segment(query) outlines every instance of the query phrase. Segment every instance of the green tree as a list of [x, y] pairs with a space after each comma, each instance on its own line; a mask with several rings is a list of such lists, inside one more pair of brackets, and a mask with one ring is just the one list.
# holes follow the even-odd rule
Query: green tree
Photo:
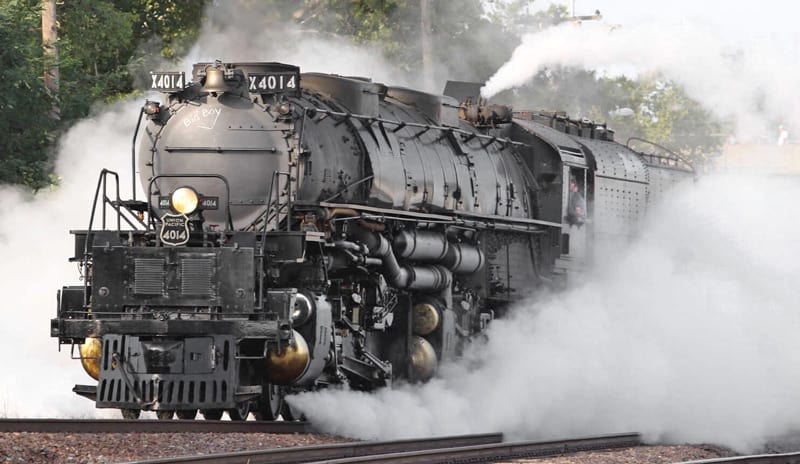
[[0, 94], [0, 182], [25, 184], [37, 190], [49, 184], [48, 147], [51, 143], [55, 122], [48, 117], [48, 113], [55, 103], [54, 97], [44, 87], [42, 80], [43, 67], [41, 41], [41, 10], [38, 2], [10, 0], [0, 3], [0, 60], [0, 80], [5, 88]]
[[[419, 75], [422, 64], [422, 54], [420, 38], [421, 13], [419, 0], [297, 0], [292, 2], [276, 1], [284, 19], [291, 19], [303, 28], [350, 38], [356, 43], [380, 47], [385, 57], [399, 68], [413, 75]], [[506, 34], [505, 26], [495, 24], [484, 14], [483, 3], [479, 0], [442, 1], [432, 0], [429, 5], [433, 59], [441, 68], [450, 70], [449, 77], [440, 72], [437, 82], [447, 77], [463, 80], [484, 80], [509, 56], [513, 42]]]
[[[710, 156], [718, 151], [723, 141], [719, 134], [723, 133], [725, 124], [687, 95], [681, 86], [660, 76], [655, 76], [634, 81], [623, 77], [612, 79], [602, 79], [598, 82], [603, 86], [602, 92], [608, 96], [604, 107], [596, 106], [590, 114], [591, 117], [607, 119], [611, 127], [618, 131], [618, 139], [624, 143], [629, 137], [638, 137], [661, 145], [695, 162], [702, 162]], [[629, 108], [630, 112], [618, 111], [619, 108]]]
[[160, 53], [163, 57], [171, 59], [178, 58], [187, 52], [199, 34], [204, 12], [210, 0], [124, 0], [114, 2], [121, 11], [134, 15], [133, 28], [133, 35], [138, 45], [155, 38], [161, 45]]
[[525, 33], [538, 32], [571, 19], [566, 6], [554, 4], [543, 10], [534, 10], [535, 2], [526, 0], [511, 0], [509, 1], [494, 1], [489, 3], [490, 7], [487, 13], [487, 17], [491, 23], [500, 27], [506, 33], [520, 36]]
[[[49, 185], [51, 165], [48, 156], [59, 133], [75, 120], [86, 116], [95, 102], [117, 99], [134, 91], [130, 64], [148, 52], [148, 44], [157, 43], [160, 54], [167, 58], [174, 58], [188, 49], [199, 33], [203, 10], [209, 0], [69, 0], [58, 4], [60, 89], [58, 100], [45, 89], [42, 80], [43, 64], [40, 0], [4, 0], [0, 5], [0, 78], [5, 87], [0, 96], [0, 183], [20, 183], [36, 189]], [[61, 122], [55, 122], [47, 117], [56, 102], [61, 110]]]
[[84, 117], [89, 111], [92, 104], [98, 100], [109, 100], [132, 91], [131, 80], [126, 67], [136, 45], [133, 39], [133, 24], [137, 16], [118, 10], [112, 2], [100, 0], [72, 0], [63, 4], [59, 11], [59, 44], [61, 55], [61, 87], [62, 117], [68, 121]]

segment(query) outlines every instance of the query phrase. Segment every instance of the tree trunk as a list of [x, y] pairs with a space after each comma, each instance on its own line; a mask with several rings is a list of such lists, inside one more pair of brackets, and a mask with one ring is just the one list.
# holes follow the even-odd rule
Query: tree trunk
[[44, 84], [56, 101], [51, 111], [50, 117], [57, 120], [60, 119], [60, 109], [58, 104], [59, 90], [59, 70], [57, 38], [56, 0], [42, 0], [42, 34], [44, 54]]
[[426, 91], [435, 91], [433, 79], [431, 40], [431, 30], [429, 4], [429, 0], [420, 0], [420, 19], [422, 58], [422, 69], [423, 85]]

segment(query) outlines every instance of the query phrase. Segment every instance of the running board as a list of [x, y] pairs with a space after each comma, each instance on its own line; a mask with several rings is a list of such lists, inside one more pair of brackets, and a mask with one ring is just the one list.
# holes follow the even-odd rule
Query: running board
[[77, 394], [96, 402], [97, 394], [97, 386], [89, 385], [75, 385], [72, 391]]

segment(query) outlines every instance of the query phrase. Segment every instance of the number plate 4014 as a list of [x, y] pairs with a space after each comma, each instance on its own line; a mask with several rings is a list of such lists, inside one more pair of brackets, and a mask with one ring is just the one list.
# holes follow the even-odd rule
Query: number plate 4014
[[162, 92], [176, 92], [184, 90], [186, 82], [185, 79], [185, 74], [182, 72], [151, 72], [151, 90], [156, 90]]
[[161, 241], [165, 244], [173, 246], [178, 246], [186, 244], [189, 239], [188, 217], [182, 214], [170, 214], [168, 213], [161, 217], [162, 225], [160, 236]]
[[296, 91], [299, 83], [299, 74], [295, 73], [248, 73], [249, 91], [253, 93], [267, 94], [274, 93], [278, 93], [286, 91]]

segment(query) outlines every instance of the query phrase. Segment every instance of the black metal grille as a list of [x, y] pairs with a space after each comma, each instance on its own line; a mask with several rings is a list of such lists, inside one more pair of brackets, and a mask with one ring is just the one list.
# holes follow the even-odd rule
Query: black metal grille
[[163, 292], [165, 273], [164, 265], [165, 263], [164, 259], [135, 258], [134, 263], [135, 272], [134, 279], [134, 293], [146, 295], [161, 295]]
[[144, 402], [157, 402], [163, 405], [190, 405], [199, 406], [212, 404], [220, 402], [227, 402], [230, 398], [229, 386], [227, 380], [155, 380], [151, 378], [146, 380], [133, 380], [133, 393], [127, 383], [120, 378], [102, 379], [99, 384], [98, 397], [99, 401], [111, 403], [130, 402], [140, 400]]
[[180, 260], [181, 274], [181, 293], [184, 295], [213, 295], [212, 281], [212, 277], [214, 265], [212, 258], [200, 259], [185, 258]]

